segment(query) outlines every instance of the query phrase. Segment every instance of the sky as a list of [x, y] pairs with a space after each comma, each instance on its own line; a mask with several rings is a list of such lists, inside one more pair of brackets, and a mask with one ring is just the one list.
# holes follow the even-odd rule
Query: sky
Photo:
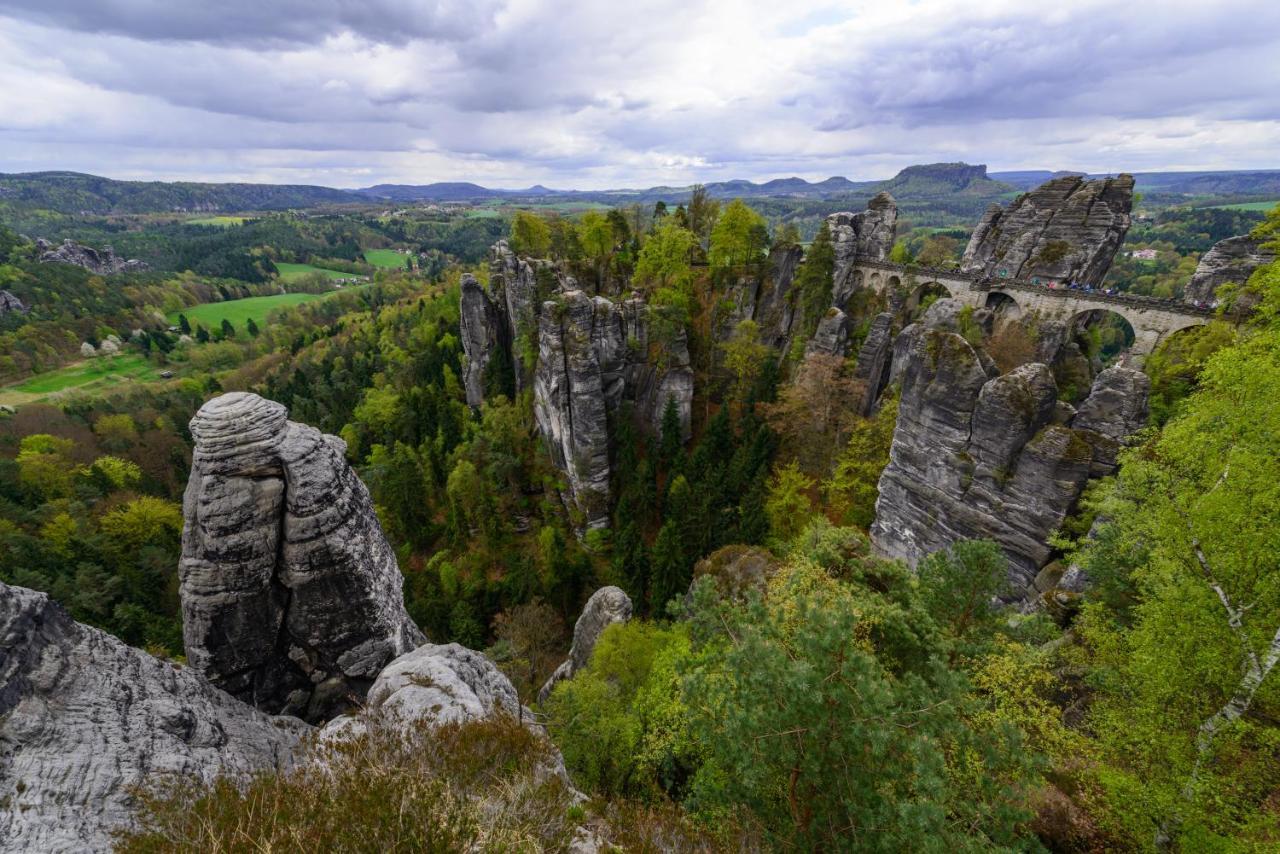
[[280, 182], [356, 187], [388, 182], [472, 181], [492, 187], [610, 188], [780, 177], [878, 179], [910, 164], [961, 160], [1000, 169], [1039, 168], [1100, 172], [1280, 167], [1280, 4], [1272, 0], [1127, 0], [927, 0], [830, 3], [789, 0], [154, 0], [0, 0], [0, 173], [62, 169], [133, 179]]

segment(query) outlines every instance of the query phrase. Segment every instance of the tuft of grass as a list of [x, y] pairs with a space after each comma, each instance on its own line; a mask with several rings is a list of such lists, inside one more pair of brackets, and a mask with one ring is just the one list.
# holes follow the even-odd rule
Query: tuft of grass
[[116, 851], [126, 854], [155, 854], [159, 852], [326, 851], [431, 852], [510, 850], [565, 850], [576, 832], [581, 810], [575, 810], [575, 795], [561, 778], [548, 770], [555, 755], [548, 741], [510, 717], [501, 717], [443, 725], [373, 726], [365, 733], [337, 743], [311, 745], [302, 763], [287, 771], [261, 774], [244, 781], [223, 777], [209, 784], [186, 777], [169, 777], [134, 793], [138, 803], [134, 826], [116, 832]]

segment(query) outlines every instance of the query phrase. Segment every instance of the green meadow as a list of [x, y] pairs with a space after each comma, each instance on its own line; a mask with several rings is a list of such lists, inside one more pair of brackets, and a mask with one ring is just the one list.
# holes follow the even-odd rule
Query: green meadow
[[199, 225], [223, 227], [237, 226], [243, 224], [246, 218], [241, 216], [220, 215], [187, 220], [185, 224], [192, 225]]
[[365, 250], [364, 255], [367, 262], [376, 267], [384, 269], [405, 269], [406, 256], [400, 252], [392, 249]]
[[275, 265], [278, 271], [280, 280], [291, 281], [313, 274], [319, 273], [331, 279], [350, 278], [355, 274], [317, 267], [309, 264], [281, 262], [276, 262]]
[[37, 402], [57, 393], [72, 390], [82, 391], [101, 390], [132, 382], [145, 382], [159, 379], [162, 368], [155, 366], [140, 354], [126, 353], [112, 357], [97, 357], [34, 376], [17, 384], [0, 389], [0, 404], [17, 405]]
[[288, 293], [200, 304], [169, 315], [169, 323], [178, 324], [178, 314], [184, 314], [193, 328], [198, 324], [212, 331], [219, 329], [223, 319], [229, 320], [238, 332], [242, 332], [248, 320], [252, 318], [257, 325], [262, 326], [269, 312], [278, 308], [287, 307], [322, 298], [328, 294]]
[[1274, 200], [1272, 201], [1262, 201], [1220, 205], [1212, 206], [1216, 209], [1220, 209], [1259, 212], [1267, 212], [1279, 205], [1280, 205], [1280, 200]]

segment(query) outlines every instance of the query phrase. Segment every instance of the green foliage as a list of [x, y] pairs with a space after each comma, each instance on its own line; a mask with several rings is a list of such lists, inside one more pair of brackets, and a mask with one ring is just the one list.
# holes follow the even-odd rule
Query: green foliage
[[850, 429], [848, 442], [837, 458], [832, 475], [822, 486], [828, 512], [841, 523], [868, 529], [874, 520], [879, 478], [888, 463], [897, 416], [897, 398], [890, 395], [872, 417], [855, 421]]
[[814, 480], [805, 475], [794, 461], [786, 465], [777, 467], [770, 482], [765, 507], [773, 537], [778, 543], [787, 543], [807, 526], [814, 513], [812, 501], [809, 494], [815, 485]]
[[820, 225], [817, 235], [806, 253], [804, 263], [796, 277], [804, 326], [804, 339], [811, 337], [831, 303], [835, 262], [835, 256], [828, 225], [825, 220]]
[[1280, 621], [1280, 600], [1271, 557], [1279, 551], [1280, 465], [1273, 440], [1280, 430], [1280, 360], [1280, 279], [1273, 266], [1259, 278], [1264, 300], [1251, 326], [1235, 342], [1204, 358], [1196, 390], [1183, 400], [1160, 434], [1122, 456], [1122, 467], [1113, 487], [1097, 500], [1097, 511], [1108, 521], [1095, 538], [1084, 540], [1077, 556], [1086, 570], [1108, 581], [1099, 600], [1086, 607], [1080, 630], [1088, 645], [1091, 679], [1100, 689], [1089, 718], [1104, 760], [1096, 776], [1106, 826], [1129, 845], [1150, 847], [1157, 839], [1188, 850], [1234, 850], [1275, 838], [1278, 828], [1268, 800], [1279, 784], [1280, 736], [1272, 722], [1280, 715], [1280, 686], [1270, 668]]
[[944, 634], [954, 645], [955, 653], [971, 653], [976, 646], [989, 638], [1002, 615], [992, 604], [995, 597], [1009, 593], [1008, 562], [998, 545], [988, 540], [960, 540], [946, 549], [927, 556], [917, 568], [922, 599]]
[[551, 243], [551, 232], [546, 220], [535, 214], [525, 211], [517, 211], [511, 223], [510, 244], [513, 251], [521, 255], [537, 258], [544, 258], [549, 255]]
[[710, 233], [709, 260], [714, 267], [726, 267], [752, 263], [761, 259], [769, 244], [767, 222], [740, 199], [734, 199], [721, 213]]

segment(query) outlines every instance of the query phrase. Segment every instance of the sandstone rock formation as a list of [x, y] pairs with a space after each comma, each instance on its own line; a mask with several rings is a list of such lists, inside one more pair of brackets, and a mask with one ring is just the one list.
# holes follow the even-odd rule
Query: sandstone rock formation
[[758, 325], [761, 341], [781, 352], [787, 352], [795, 318], [795, 310], [789, 295], [803, 253], [800, 247], [787, 245], [774, 248], [770, 251], [766, 266], [767, 273], [756, 292], [755, 306], [750, 316]]
[[945, 328], [947, 313], [931, 311], [924, 320], [905, 329], [894, 342], [893, 377], [901, 386], [901, 399], [889, 464], [881, 475], [872, 540], [880, 553], [916, 564], [919, 559], [962, 538], [989, 538], [1001, 545], [1009, 562], [1010, 577], [1016, 588], [1026, 588], [1052, 554], [1046, 540], [1071, 512], [1088, 479], [1114, 470], [1116, 452], [1126, 437], [1146, 421], [1149, 380], [1138, 371], [1116, 365], [1099, 374], [1078, 413], [1057, 403], [1058, 388], [1049, 367], [1033, 362], [1000, 376], [989, 359], [960, 335]]
[[69, 239], [57, 246], [43, 239], [37, 239], [36, 244], [40, 262], [58, 262], [76, 265], [99, 275], [107, 275], [125, 272], [145, 271], [150, 267], [140, 260], [128, 260], [120, 258], [109, 245], [100, 251], [87, 246], [80, 245]]
[[849, 319], [841, 309], [832, 306], [820, 320], [813, 336], [806, 346], [806, 355], [817, 354], [844, 357], [847, 348], [849, 332]]
[[362, 697], [381, 669], [392, 659], [425, 642], [404, 608], [401, 575], [392, 551], [379, 526], [366, 488], [344, 460], [345, 443], [313, 428], [288, 421], [285, 407], [252, 394], [230, 393], [207, 402], [190, 422], [195, 444], [191, 475], [184, 498], [184, 527], [180, 576], [186, 654], [192, 667], [229, 693], [266, 711], [297, 715], [311, 721], [325, 720]]
[[890, 193], [882, 192], [871, 199], [866, 210], [856, 214], [849, 212], [837, 212], [826, 217], [835, 255], [834, 283], [835, 303], [842, 306], [851, 287], [848, 281], [852, 262], [856, 258], [881, 261], [887, 260], [894, 242], [897, 218], [897, 205]]
[[857, 356], [853, 377], [862, 386], [862, 396], [857, 405], [857, 411], [864, 417], [870, 416], [881, 393], [888, 383], [891, 369], [893, 338], [892, 334], [893, 314], [888, 311], [877, 315], [872, 322]]
[[617, 586], [606, 586], [596, 591], [588, 601], [575, 625], [573, 639], [569, 656], [552, 674], [540, 690], [538, 696], [539, 703], [545, 702], [558, 682], [571, 678], [579, 671], [586, 667], [596, 644], [604, 630], [611, 624], [628, 622], [633, 614], [633, 605], [628, 595]]
[[300, 720], [264, 715], [206, 683], [193, 669], [158, 660], [98, 630], [75, 622], [43, 593], [0, 584], [0, 852], [110, 850], [110, 829], [128, 822], [131, 803], [128, 787], [161, 774], [193, 775], [208, 780], [219, 774], [239, 775], [288, 765], [295, 746], [308, 728]]
[[472, 274], [466, 273], [461, 277], [460, 328], [463, 350], [467, 357], [463, 379], [468, 405], [478, 407], [484, 402], [486, 376], [494, 359], [511, 359], [510, 330], [498, 308]]
[[0, 315], [11, 313], [26, 313], [28, 309], [17, 296], [6, 290], [0, 290]]
[[[1276, 260], [1276, 252], [1262, 245], [1261, 241], [1247, 235], [1228, 238], [1217, 243], [1202, 256], [1195, 272], [1184, 293], [1184, 300], [1194, 304], [1212, 304], [1220, 286], [1229, 282], [1243, 285], [1257, 268]], [[1256, 303], [1256, 299], [1237, 305], [1239, 309], [1246, 310]]]
[[451, 723], [505, 714], [520, 720], [523, 714], [516, 690], [508, 678], [483, 654], [454, 643], [441, 645], [425, 644], [398, 657], [385, 667], [370, 687], [365, 704], [359, 713], [335, 717], [320, 730], [320, 738], [324, 740], [358, 733], [372, 720], [398, 725]]
[[1132, 175], [1122, 174], [1115, 178], [1088, 180], [1074, 175], [1056, 178], [1027, 193], [1020, 195], [1006, 209], [997, 204], [991, 205], [972, 234], [961, 264], [962, 271], [998, 278], [1041, 279], [1099, 286], [1129, 227], [1134, 183]]

